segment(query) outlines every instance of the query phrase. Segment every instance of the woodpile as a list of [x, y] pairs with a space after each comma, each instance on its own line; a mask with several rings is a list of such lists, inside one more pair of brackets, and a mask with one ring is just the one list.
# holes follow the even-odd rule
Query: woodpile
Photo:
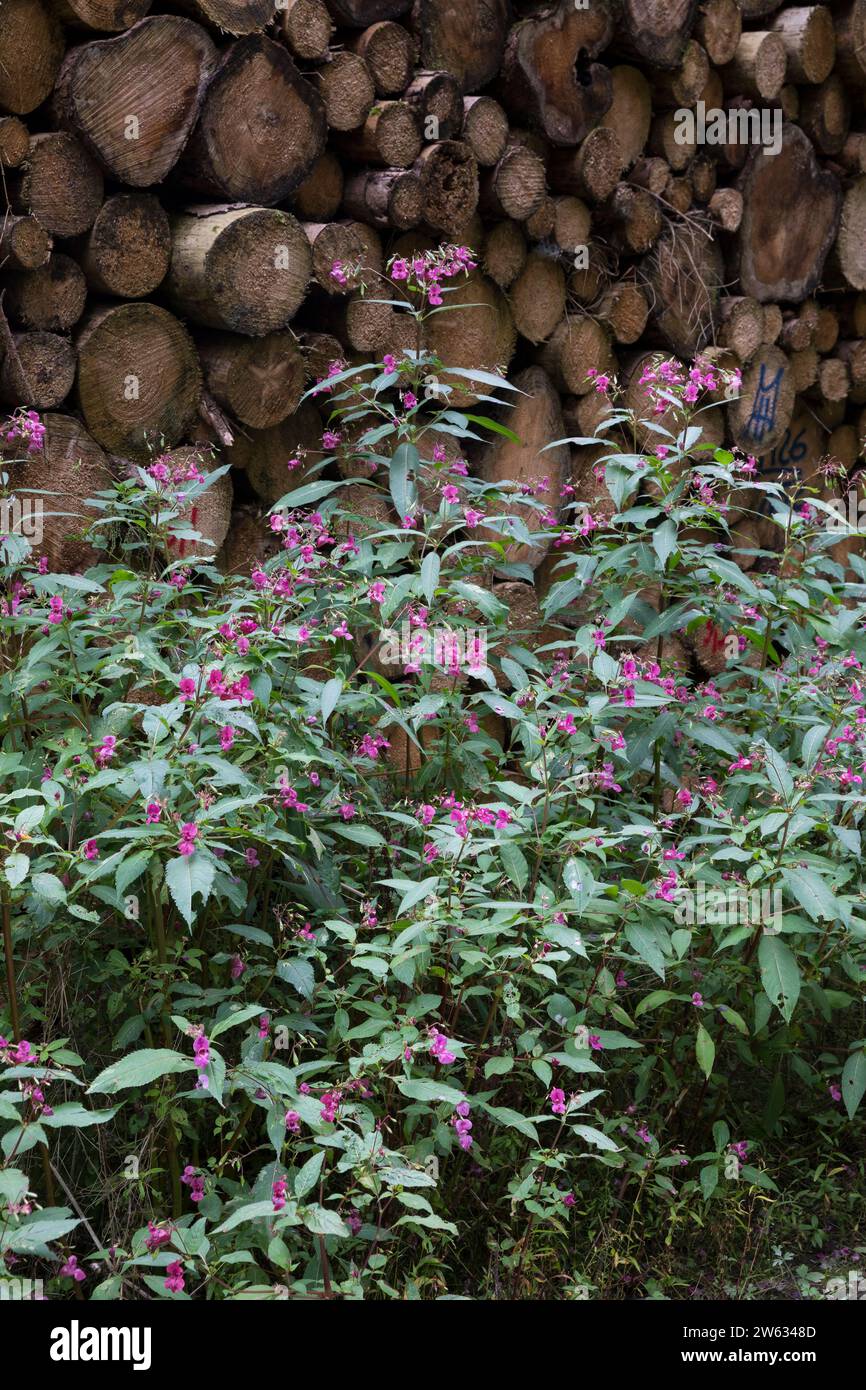
[[[182, 0], [180, 15], [140, 0], [7, 0], [0, 6], [0, 399], [51, 413], [45, 457], [22, 466], [21, 482], [51, 473], [70, 497], [83, 497], [72, 473], [144, 462], [166, 449], [207, 447], [232, 469], [201, 520], [235, 570], [264, 509], [298, 481], [285, 465], [302, 449], [315, 458], [322, 419], [299, 398], [332, 358], [382, 353], [401, 343], [401, 317], [366, 294], [391, 254], [450, 241], [472, 245], [480, 267], [457, 293], [462, 312], [433, 320], [427, 345], [454, 366], [504, 370], [525, 392], [511, 422], [522, 443], [492, 442], [469, 459], [479, 476], [522, 483], [540, 504], [517, 509], [531, 532], [570, 481], [579, 497], [597, 494], [593, 449], [539, 450], [560, 434], [591, 435], [603, 412], [588, 371], [614, 374], [639, 406], [639, 364], [660, 351], [685, 360], [702, 351], [743, 373], [742, 397], [713, 408], [712, 436], [758, 457], [764, 476], [812, 475], [828, 453], [854, 472], [862, 462], [866, 364], [866, 0], [787, 5], [773, 0], [298, 0]], [[503, 561], [545, 574], [543, 548], [510, 541], [493, 523], [483, 534], [501, 540]], [[52, 534], [52, 563], [82, 563], [87, 551]], [[767, 537], [760, 524], [739, 522], [736, 543]], [[351, 268], [344, 285], [329, 274], [334, 260]], [[222, 525], [233, 496], [237, 537]]]

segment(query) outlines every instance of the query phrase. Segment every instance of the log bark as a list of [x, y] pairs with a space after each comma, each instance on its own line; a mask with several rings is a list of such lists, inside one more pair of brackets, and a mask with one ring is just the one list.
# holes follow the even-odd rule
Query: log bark
[[745, 95], [760, 101], [770, 101], [778, 97], [785, 82], [787, 63], [785, 45], [780, 35], [767, 31], [742, 33], [733, 60], [720, 70], [725, 92], [738, 96]]
[[539, 344], [549, 338], [564, 314], [566, 301], [566, 283], [564, 273], [556, 258], [533, 250], [510, 289], [510, 300], [515, 326], [520, 334], [532, 344]]
[[494, 225], [487, 234], [483, 245], [482, 262], [484, 271], [500, 288], [507, 289], [516, 279], [525, 263], [527, 255], [527, 248], [525, 236], [521, 224], [512, 220], [505, 220]]
[[195, 419], [201, 390], [201, 375], [193, 342], [183, 325], [169, 312], [153, 304], [144, 302], [94, 309], [85, 319], [77, 337], [79, 363], [77, 391], [82, 412], [91, 435], [110, 453], [133, 459], [147, 459], [151, 452], [177, 444]]
[[144, 298], [156, 290], [167, 274], [171, 257], [171, 237], [169, 219], [157, 199], [151, 194], [130, 194], [112, 196], [103, 205], [81, 249], [81, 264], [89, 285], [102, 294], [131, 299]]
[[[208, 88], [199, 120], [177, 172], [187, 186], [199, 193], [264, 206], [283, 201], [304, 179], [324, 149], [326, 132], [325, 110], [321, 97], [301, 75], [284, 47], [258, 34], [238, 41], [227, 50]], [[242, 111], [245, 119], [239, 123], [237, 114]]]
[[62, 27], [52, 12], [39, 0], [7, 0], [3, 7], [2, 22], [0, 26], [0, 108], [17, 115], [26, 115], [41, 105], [52, 92], [64, 52], [64, 41]]
[[135, 187], [146, 187], [163, 180], [179, 158], [197, 118], [205, 90], [218, 62], [217, 50], [204, 30], [189, 19], [165, 15], [144, 19], [117, 38], [85, 44], [69, 51], [63, 63], [53, 98], [60, 124], [77, 134], [105, 170], [117, 180]]
[[71, 237], [83, 233], [93, 224], [103, 200], [104, 190], [103, 176], [97, 164], [82, 144], [68, 132], [49, 132], [31, 137], [26, 166], [13, 198], [16, 205], [34, 215], [48, 232], [57, 237]]
[[55, 333], [65, 333], [79, 320], [84, 311], [86, 300], [86, 283], [84, 275], [76, 262], [62, 253], [53, 253], [43, 267], [9, 276], [5, 303], [13, 317], [26, 328]]
[[721, 66], [733, 60], [742, 32], [742, 14], [736, 0], [707, 0], [700, 8], [695, 27], [696, 35], [706, 51], [711, 63]]
[[265, 429], [278, 424], [296, 410], [304, 390], [305, 363], [294, 336], [286, 331], [252, 339], [230, 334], [201, 334], [196, 341], [207, 390], [241, 424], [257, 429]]
[[819, 282], [824, 263], [839, 228], [841, 189], [835, 175], [819, 167], [810, 141], [797, 126], [784, 125], [781, 152], [775, 157], [760, 149], [752, 152], [741, 180], [745, 211], [740, 232], [739, 272], [743, 291], [762, 302], [774, 300], [797, 302], [808, 296]]
[[614, 366], [610, 332], [603, 323], [587, 314], [575, 312], [562, 319], [551, 337], [538, 354], [538, 360], [560, 391], [578, 397], [583, 396], [594, 390], [594, 382], [588, 371], [608, 373]]
[[499, 70], [505, 45], [510, 17], [508, 0], [415, 0], [411, 20], [420, 38], [421, 58], [424, 68], [447, 70], [454, 75], [464, 93], [474, 93], [491, 82]]
[[287, 326], [302, 302], [311, 272], [312, 259], [308, 241], [297, 219], [287, 213], [267, 208], [205, 209], [176, 216], [172, 221], [172, 260], [166, 283], [167, 295], [183, 315], [205, 326], [261, 336]]
[[593, 61], [609, 43], [614, 27], [609, 8], [595, 5], [579, 10], [568, 0], [560, 0], [557, 4], [541, 9], [518, 23], [509, 34], [503, 65], [502, 88], [507, 106], [538, 126], [554, 145], [571, 146], [582, 140], [611, 106], [613, 88], [609, 69]]
[[836, 52], [836, 68], [842, 78], [851, 85], [861, 87], [866, 73], [866, 0], [855, 0], [834, 12]]
[[838, 76], [834, 74], [819, 86], [805, 89], [800, 105], [800, 125], [820, 152], [827, 155], [839, 155], [843, 149], [849, 133], [851, 118], [851, 106], [846, 89]]
[[576, 150], [556, 150], [552, 152], [548, 169], [551, 187], [557, 192], [568, 193], [587, 198], [590, 202], [603, 202], [614, 191], [623, 167], [622, 151], [614, 130], [599, 126], [590, 132]]

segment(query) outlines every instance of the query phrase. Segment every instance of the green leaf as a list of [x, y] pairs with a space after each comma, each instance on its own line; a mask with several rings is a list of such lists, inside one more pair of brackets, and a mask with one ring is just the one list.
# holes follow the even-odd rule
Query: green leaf
[[428, 1080], [401, 1078], [396, 1083], [399, 1091], [410, 1100], [433, 1103], [440, 1102], [446, 1102], [455, 1106], [465, 1100], [465, 1093], [442, 1082]]
[[800, 867], [786, 867], [781, 870], [783, 880], [799, 904], [808, 914], [813, 921], [836, 920], [843, 916], [843, 911], [832, 892], [821, 877], [812, 870]]
[[850, 1055], [847, 1059], [842, 1072], [842, 1087], [843, 1099], [849, 1118], [852, 1119], [866, 1090], [866, 1052], [859, 1050]]
[[708, 1165], [701, 1169], [699, 1180], [702, 1192], [705, 1202], [708, 1202], [714, 1193], [717, 1187], [719, 1179], [719, 1174], [717, 1166], [713, 1165]]
[[665, 977], [665, 960], [656, 938], [649, 928], [640, 923], [628, 923], [625, 928], [625, 937], [636, 953], [663, 981]]
[[47, 1128], [58, 1128], [65, 1127], [82, 1128], [97, 1124], [102, 1124], [112, 1119], [117, 1112], [118, 1107], [97, 1111], [89, 1110], [79, 1102], [69, 1102], [54, 1107], [52, 1116], [41, 1113], [40, 1122]]
[[303, 958], [296, 958], [281, 961], [277, 964], [276, 971], [277, 977], [290, 985], [305, 999], [309, 1001], [312, 997], [315, 983], [315, 976], [312, 964]]
[[698, 1027], [696, 1042], [696, 1055], [699, 1066], [707, 1079], [708, 1079], [713, 1069], [715, 1054], [715, 1045], [713, 1039], [701, 1023]]
[[193, 1060], [171, 1049], [143, 1049], [124, 1057], [101, 1072], [87, 1090], [87, 1094], [112, 1094], [124, 1089], [147, 1085], [165, 1075], [180, 1073], [196, 1069]]
[[165, 880], [175, 905], [190, 928], [195, 923], [196, 912], [191, 901], [196, 893], [206, 902], [213, 884], [215, 869], [213, 862], [201, 853], [197, 852], [189, 856], [179, 856], [169, 861], [165, 867]]
[[66, 890], [58, 877], [53, 874], [45, 872], [38, 872], [31, 876], [31, 885], [36, 895], [51, 905], [59, 905], [66, 902], [67, 895]]
[[500, 846], [500, 855], [508, 877], [520, 892], [529, 881], [529, 866], [521, 849], [512, 840], [503, 840]]
[[322, 722], [326, 725], [330, 716], [337, 704], [343, 689], [343, 681], [336, 677], [327, 681], [323, 687], [320, 698], [320, 707]]
[[15, 888], [26, 878], [30, 865], [29, 857], [25, 854], [16, 852], [8, 855], [4, 862], [4, 874], [11, 888]]
[[432, 604], [435, 590], [439, 580], [441, 564], [437, 552], [431, 551], [423, 558], [420, 575], [422, 591], [428, 604]]
[[788, 804], [793, 794], [794, 782], [785, 760], [780, 753], [765, 740], [757, 740], [757, 746], [763, 750], [764, 758], [764, 771], [771, 788], [777, 794]]
[[324, 1162], [325, 1151], [320, 1149], [303, 1165], [296, 1175], [294, 1183], [294, 1196], [299, 1202], [316, 1185]]
[[587, 1142], [604, 1151], [619, 1152], [619, 1146], [606, 1134], [594, 1127], [581, 1124], [575, 1124], [571, 1126], [571, 1130]]
[[225, 1233], [248, 1221], [276, 1216], [271, 1200], [263, 1200], [246, 1204], [235, 1211], [215, 1230], [213, 1234], [220, 1234]]
[[309, 1206], [304, 1212], [303, 1219], [305, 1227], [314, 1234], [326, 1236], [348, 1237], [351, 1233], [350, 1229], [336, 1211], [320, 1205]]
[[778, 936], [764, 934], [757, 949], [763, 987], [768, 998], [778, 1008], [787, 1022], [791, 1020], [800, 992], [800, 973], [795, 959], [790, 949]]

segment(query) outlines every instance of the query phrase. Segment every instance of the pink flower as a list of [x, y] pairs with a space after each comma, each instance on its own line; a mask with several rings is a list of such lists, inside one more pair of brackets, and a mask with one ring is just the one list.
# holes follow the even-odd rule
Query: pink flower
[[199, 827], [194, 823], [184, 823], [181, 827], [181, 838], [178, 844], [177, 849], [179, 854], [185, 857], [192, 855], [195, 851], [195, 842], [199, 833]]
[[381, 581], [377, 581], [370, 585], [367, 595], [368, 599], [373, 603], [380, 604], [384, 601], [385, 595], [385, 584]]
[[154, 801], [147, 804], [146, 811], [146, 824], [155, 824], [159, 822], [162, 812], [162, 805], [158, 802]]
[[180, 1261], [175, 1261], [167, 1266], [166, 1272], [167, 1276], [164, 1282], [164, 1287], [171, 1292], [181, 1292], [185, 1289], [185, 1284], [182, 1265]]
[[554, 1086], [549, 1095], [549, 1100], [551, 1105], [551, 1109], [554, 1114], [561, 1115], [566, 1115], [566, 1098], [564, 1090]]
[[86, 1272], [78, 1266], [77, 1258], [74, 1254], [70, 1254], [60, 1270], [60, 1277], [71, 1278], [77, 1282], [83, 1282], [86, 1278]]
[[431, 1055], [442, 1065], [450, 1065], [456, 1060], [456, 1056], [448, 1048], [448, 1038], [434, 1026], [429, 1029], [430, 1043], [429, 1050]]
[[694, 1006], [699, 1008], [704, 1006], [704, 1001], [700, 992], [697, 991], [692, 994], [691, 1001]]
[[88, 839], [84, 845], [84, 857], [88, 860], [95, 860], [99, 858], [99, 850], [95, 839]]
[[228, 724], [220, 728], [220, 745], [221, 751], [226, 751], [231, 748], [235, 740], [235, 730], [232, 725]]
[[354, 818], [357, 813], [354, 803], [348, 802], [341, 805], [339, 809], [341, 817], [344, 821], [348, 821]]
[[300, 1132], [301, 1123], [299, 1114], [291, 1109], [285, 1116], [285, 1128], [291, 1133], [296, 1134]]
[[253, 868], [260, 867], [260, 861], [255, 847], [248, 847], [244, 853], [245, 861], [248, 867]]
[[179, 689], [181, 701], [184, 702], [194, 697], [196, 693], [196, 682], [190, 677], [180, 679], [179, 685]]

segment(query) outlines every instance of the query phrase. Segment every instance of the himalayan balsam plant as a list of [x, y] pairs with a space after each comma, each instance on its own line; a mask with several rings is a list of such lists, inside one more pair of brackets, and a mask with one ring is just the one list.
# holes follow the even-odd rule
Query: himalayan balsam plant
[[[90, 538], [105, 557], [82, 574], [58, 574], [16, 533], [0, 542], [0, 853], [5, 986], [0, 1017], [0, 1245], [8, 1277], [42, 1279], [49, 1297], [214, 1299], [652, 1296], [665, 1288], [683, 1298], [701, 1285], [696, 1239], [736, 1270], [744, 1232], [774, 1219], [816, 1163], [835, 1168], [838, 1201], [857, 1190], [850, 1128], [866, 1085], [866, 927], [860, 866], [866, 712], [866, 566], [855, 556], [846, 580], [818, 491], [759, 481], [755, 461], [702, 442], [702, 410], [738, 384], [709, 365], [659, 361], [644, 373], [640, 410], [627, 409], [614, 381], [594, 382], [611, 407], [595, 438], [568, 441], [596, 458], [591, 503], [575, 475], [552, 510], [536, 489], [483, 482], [471, 464], [480, 439], [506, 435], [513, 388], [497, 373], [451, 368], [424, 348], [425, 325], [474, 263], [468, 249], [453, 247], [390, 265], [389, 302], [416, 320], [416, 346], [357, 367], [338, 362], [308, 393], [327, 413], [322, 460], [287, 459], [286, 492], [269, 515], [274, 556], [226, 579], [182, 518], [217, 476], [161, 453], [98, 496]], [[513, 548], [542, 545], [554, 559], [540, 608], [512, 611], [494, 582], [532, 579]], [[761, 502], [779, 541], [747, 572], [733, 558], [732, 520]], [[5, 490], [41, 443], [40, 418], [19, 411], [3, 426]], [[711, 678], [693, 657], [697, 641], [716, 633], [724, 654]], [[392, 521], [357, 505], [358, 496], [390, 500]], [[169, 559], [171, 534], [192, 539], [191, 556]]]

